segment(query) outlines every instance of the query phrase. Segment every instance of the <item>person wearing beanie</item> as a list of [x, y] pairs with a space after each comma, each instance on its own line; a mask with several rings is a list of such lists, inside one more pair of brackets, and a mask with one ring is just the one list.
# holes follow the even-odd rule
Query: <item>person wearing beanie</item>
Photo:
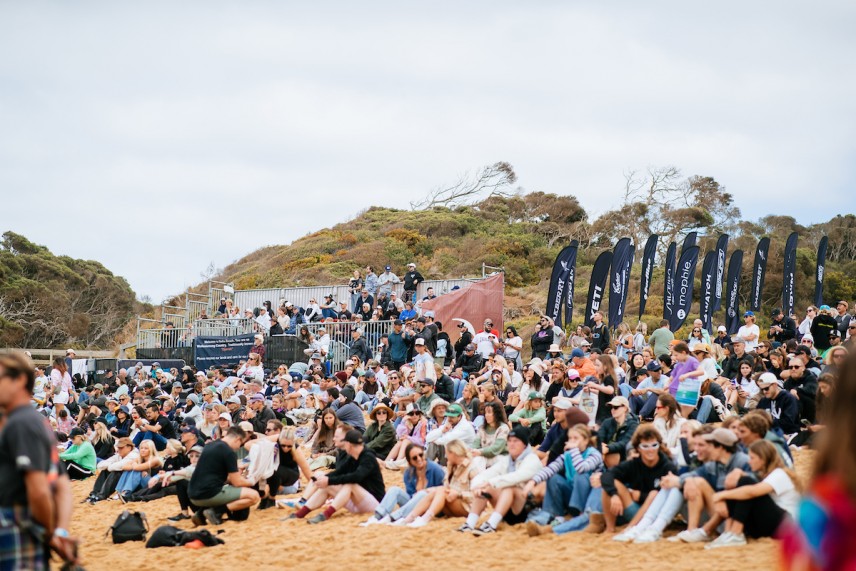
[[[457, 531], [462, 532], [470, 532], [476, 535], [484, 535], [494, 533], [503, 520], [510, 525], [515, 525], [525, 521], [529, 511], [525, 486], [543, 467], [539, 457], [529, 445], [530, 437], [529, 428], [518, 426], [509, 432], [507, 444], [508, 455], [474, 478], [471, 485], [475, 499], [465, 522]], [[477, 527], [480, 516], [489, 503], [495, 508], [486, 522]]]

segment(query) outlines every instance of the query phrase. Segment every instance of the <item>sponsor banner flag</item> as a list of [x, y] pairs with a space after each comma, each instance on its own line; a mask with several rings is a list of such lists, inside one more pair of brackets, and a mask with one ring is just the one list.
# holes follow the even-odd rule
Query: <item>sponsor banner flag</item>
[[737, 333], [741, 325], [739, 306], [739, 284], [741, 275], [743, 256], [742, 250], [736, 250], [732, 255], [729, 263], [726, 281], [727, 285], [726, 294], [726, 327], [729, 335], [733, 335]]
[[640, 294], [639, 315], [640, 321], [644, 312], [647, 303], [654, 266], [656, 252], [656, 248], [659, 236], [655, 234], [649, 237], [646, 243], [643, 254], [641, 271]]
[[798, 239], [798, 234], [794, 232], [790, 234], [787, 240], [784, 253], [783, 288], [782, 305], [785, 315], [789, 315], [793, 312], [795, 301], [795, 282], [796, 260], [796, 254]]
[[683, 252], [679, 260], [675, 271], [674, 280], [674, 292], [675, 304], [670, 324], [670, 328], [673, 333], [681, 327], [688, 316], [691, 310], [694, 281], [699, 252], [699, 246], [692, 246]]
[[565, 292], [569, 274], [573, 271], [572, 268], [576, 261], [578, 243], [575, 239], [571, 244], [562, 249], [555, 260], [552, 271], [548, 292], [547, 306], [545, 314], [553, 319], [555, 323], [560, 323], [560, 318], [563, 304], [565, 300]]
[[723, 295], [723, 282], [725, 275], [727, 250], [729, 238], [729, 234], [722, 234], [718, 239], [715, 252], [716, 254], [715, 266], [716, 272], [714, 287], [714, 294], [712, 311], [718, 311], [721, 307]]
[[753, 268], [752, 288], [750, 298], [750, 309], [754, 312], [760, 311], [761, 307], [761, 299], [767, 265], [770, 243], [768, 236], [760, 239], [756, 249]]
[[629, 284], [629, 276], [634, 254], [634, 249], [629, 238], [622, 238], [616, 245], [613, 252], [610, 274], [610, 286], [608, 319], [610, 327], [615, 329], [623, 319], [624, 305], [626, 301]]
[[696, 245], [697, 241], [697, 232], [692, 231], [694, 232], [690, 232], [686, 235], [682, 244], [679, 257], [683, 255], [686, 251], [689, 248]]
[[593, 267], [588, 293], [585, 317], [585, 321], [586, 325], [590, 326], [594, 325], [593, 316], [595, 312], [600, 311], [607, 282], [613, 254], [609, 251], [605, 251], [598, 256]]
[[706, 252], [702, 266], [701, 277], [700, 316], [703, 323], [703, 327], [710, 332], [712, 331], [712, 313], [713, 309], [716, 272], [716, 263], [718, 253], [715, 251]]
[[823, 305], [823, 284], [825, 269], [825, 262], [828, 244], [828, 236], [823, 236], [820, 241], [818, 248], [815, 279], [816, 278], [814, 298], [814, 304], [817, 306]]
[[[565, 282], [565, 304], [564, 325], [567, 326], [571, 324], [572, 320], [575, 288], [575, 278], [577, 250], [576, 248], [573, 254], [573, 259], [568, 262], [568, 273]], [[572, 244], [577, 244], [576, 239]]]
[[663, 319], [670, 321], [674, 310], [674, 278], [676, 262], [676, 242], [671, 242], [667, 250], [665, 263], [664, 286], [664, 304]]

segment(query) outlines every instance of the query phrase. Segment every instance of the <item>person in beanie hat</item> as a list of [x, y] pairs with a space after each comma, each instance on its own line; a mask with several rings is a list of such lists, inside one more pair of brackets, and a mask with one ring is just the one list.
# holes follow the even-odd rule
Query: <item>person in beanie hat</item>
[[[507, 444], [508, 455], [474, 478], [472, 482], [472, 487], [475, 498], [466, 521], [457, 531], [470, 532], [479, 535], [494, 533], [503, 520], [512, 525], [524, 522], [530, 509], [524, 489], [526, 484], [542, 467], [539, 457], [529, 445], [530, 435], [528, 427], [518, 426], [509, 432]], [[489, 502], [495, 509], [486, 522], [477, 527], [478, 521]]]

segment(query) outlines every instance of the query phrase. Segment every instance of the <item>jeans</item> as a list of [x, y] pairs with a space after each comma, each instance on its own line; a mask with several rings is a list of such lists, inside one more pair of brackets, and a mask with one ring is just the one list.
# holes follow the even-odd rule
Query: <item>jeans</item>
[[[382, 517], [388, 515], [394, 520], [397, 520], [407, 516], [428, 493], [424, 491], [420, 491], [416, 493], [411, 497], [402, 488], [396, 487], [389, 488], [375, 511], [375, 514]], [[397, 506], [401, 506], [398, 510], [394, 510]]]
[[570, 482], [561, 474], [555, 474], [548, 479], [546, 485], [546, 489], [542, 505], [543, 510], [548, 512], [555, 517], [560, 517], [565, 515], [573, 490], [574, 482]]
[[[589, 522], [589, 517], [591, 513], [603, 513], [601, 494], [601, 488], [592, 488], [589, 482], [588, 489], [588, 494], [585, 501], [583, 513], [567, 521], [561, 523], [553, 527], [554, 534], [560, 535], [571, 532], [581, 531], [587, 527]], [[583, 480], [575, 480], [574, 485], [580, 484]], [[578, 486], [582, 492], [583, 486]], [[589, 478], [585, 477], [586, 483]]]
[[620, 392], [621, 392], [621, 396], [628, 398], [631, 396], [631, 392], [632, 388], [629, 384], [625, 383], [621, 383], [618, 387]]
[[592, 495], [593, 490], [599, 493], [599, 489], [596, 490], [592, 488], [590, 481], [591, 474], [587, 473], [577, 473], [572, 483], [572, 490], [568, 505], [573, 511], [581, 513], [584, 512], [588, 504], [589, 497]]
[[682, 490], [676, 488], [661, 489], [655, 497], [642, 520], [639, 523], [645, 527], [654, 526], [657, 531], [662, 532], [680, 511], [684, 501]]
[[699, 422], [706, 423], [708, 417], [713, 409], [713, 406], [710, 400], [706, 398], [702, 398], [701, 403], [698, 408], [696, 418]]
[[145, 486], [150, 478], [148, 472], [134, 471], [124, 471], [122, 474], [116, 487], [116, 491], [122, 494], [133, 492], [140, 488]]
[[165, 450], [167, 443], [167, 439], [157, 433], [151, 432], [140, 432], [134, 437], [133, 441], [134, 445], [138, 447], [143, 440], [152, 440], [154, 443], [156, 448], [159, 452]]
[[361, 390], [357, 393], [355, 397], [355, 401], [358, 405], [362, 406], [367, 403], [369, 403], [368, 411], [372, 409], [376, 406], [378, 401], [376, 396], [372, 396], [367, 394]]
[[630, 397], [629, 399], [633, 412], [642, 418], [652, 418], [658, 398], [657, 394], [651, 394], [650, 396], [638, 395]]

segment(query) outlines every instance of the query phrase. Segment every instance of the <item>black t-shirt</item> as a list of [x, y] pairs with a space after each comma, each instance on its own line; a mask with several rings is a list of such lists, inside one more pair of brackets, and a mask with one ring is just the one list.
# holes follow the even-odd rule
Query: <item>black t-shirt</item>
[[174, 426], [170, 420], [166, 416], [160, 415], [155, 423], [161, 427], [158, 433], [162, 436], [167, 439], [173, 439], [177, 438]]
[[48, 474], [48, 482], [54, 482], [60, 473], [58, 452], [53, 434], [47, 420], [33, 408], [28, 406], [22, 406], [15, 409], [8, 415], [6, 423], [0, 434], [0, 506], [8, 507], [27, 504], [27, 494], [24, 477], [25, 472], [38, 471]]
[[230, 473], [238, 472], [236, 452], [223, 440], [216, 440], [205, 446], [189, 483], [188, 492], [191, 499], [208, 499], [218, 494], [226, 483]]

